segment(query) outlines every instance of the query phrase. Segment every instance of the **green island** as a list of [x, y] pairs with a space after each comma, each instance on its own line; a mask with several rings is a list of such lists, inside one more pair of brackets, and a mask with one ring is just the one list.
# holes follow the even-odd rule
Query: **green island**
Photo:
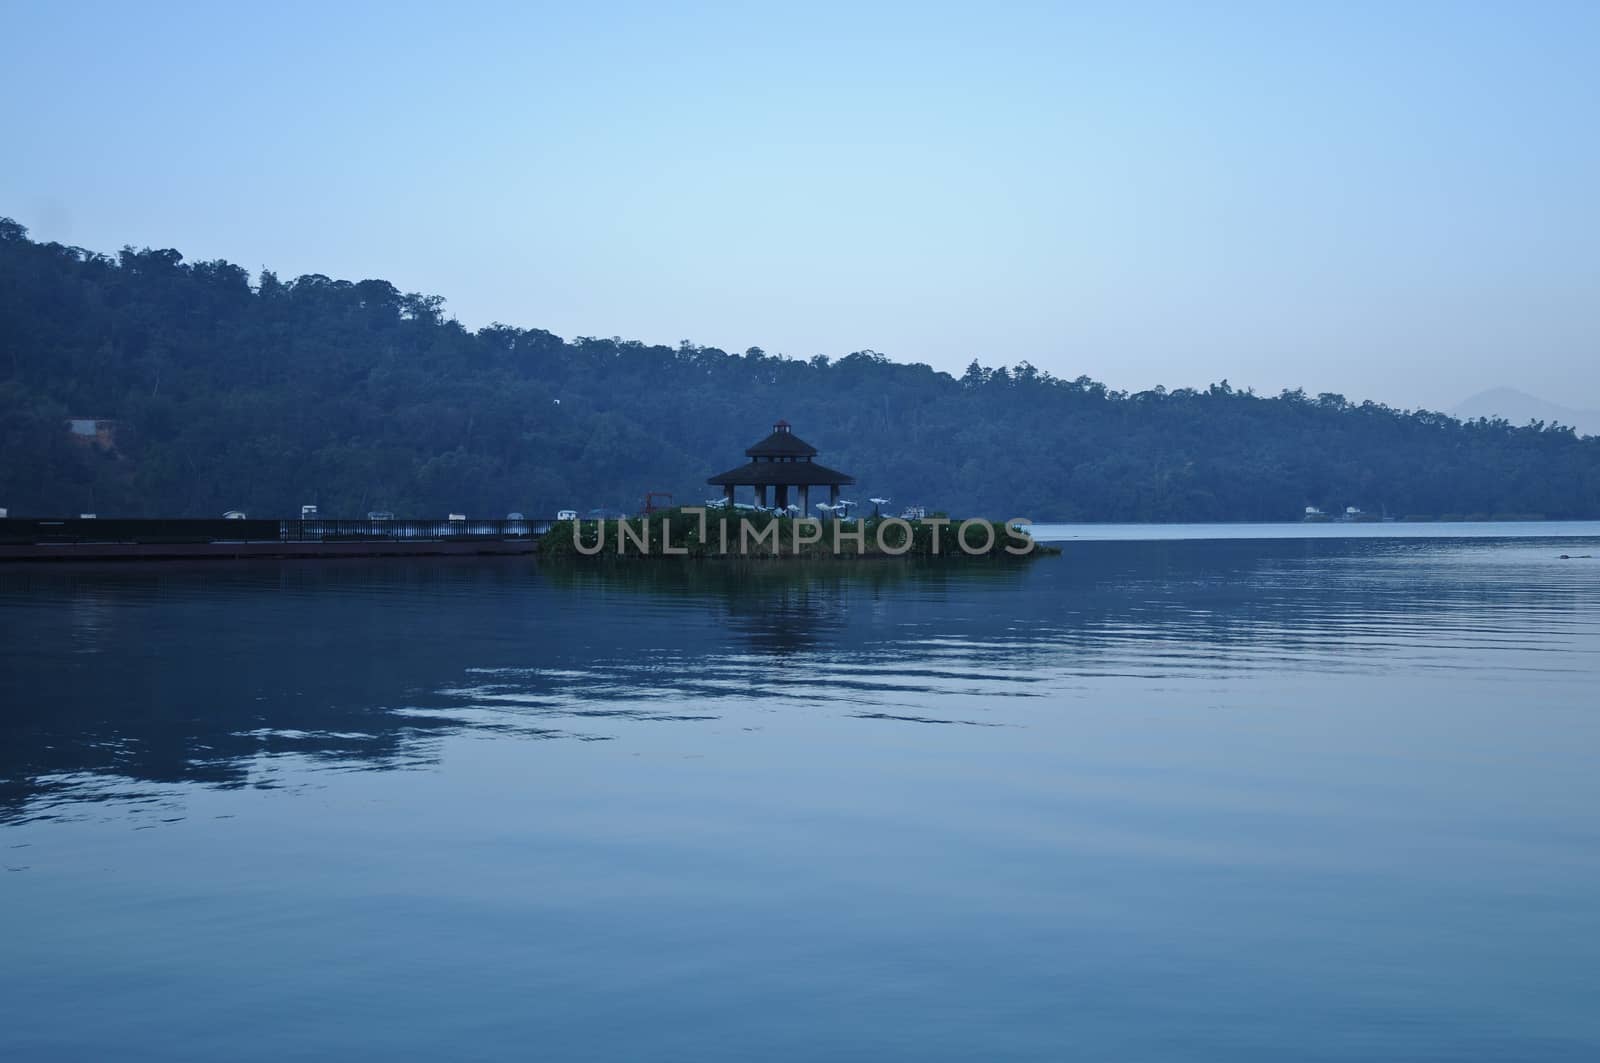
[[957, 520], [937, 515], [915, 520], [879, 516], [849, 520], [801, 518], [757, 510], [728, 512], [698, 507], [678, 507], [644, 516], [557, 521], [540, 540], [540, 557], [557, 562], [590, 563], [613, 561], [724, 561], [728, 562], [905, 560], [920, 561], [1015, 561], [1061, 553], [1059, 548], [1036, 542], [1014, 522], [981, 518]]

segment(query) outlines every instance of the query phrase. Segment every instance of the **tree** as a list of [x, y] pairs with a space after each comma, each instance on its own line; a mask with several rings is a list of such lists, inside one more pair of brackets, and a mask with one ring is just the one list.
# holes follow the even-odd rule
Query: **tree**
[[[1600, 441], [1562, 427], [1471, 421], [1292, 389], [1268, 400], [1228, 384], [1122, 394], [1086, 376], [1060, 381], [1016, 356], [1013, 369], [987, 369], [975, 358], [958, 378], [865, 349], [837, 358], [791, 359], [751, 347], [741, 356], [694, 344], [652, 345], [616, 337], [571, 339], [497, 323], [473, 333], [444, 318], [442, 297], [401, 292], [381, 278], [352, 282], [312, 273], [287, 283], [263, 269], [253, 289], [244, 270], [223, 261], [187, 263], [177, 250], [125, 249], [115, 257], [31, 240], [22, 226], [0, 219], [0, 502], [16, 514], [78, 512], [90, 490], [102, 514], [216, 516], [224, 507], [285, 514], [314, 497], [330, 516], [383, 508], [422, 515], [466, 508], [475, 513], [630, 507], [647, 489], [703, 498], [705, 476], [727, 467], [779, 416], [822, 450], [822, 461], [857, 476], [860, 495], [879, 494], [960, 514], [1025, 513], [1036, 519], [1286, 519], [1313, 505], [1407, 514], [1538, 513], [1556, 517], [1600, 517]], [[116, 421], [112, 451], [75, 445], [64, 430], [68, 415]]]

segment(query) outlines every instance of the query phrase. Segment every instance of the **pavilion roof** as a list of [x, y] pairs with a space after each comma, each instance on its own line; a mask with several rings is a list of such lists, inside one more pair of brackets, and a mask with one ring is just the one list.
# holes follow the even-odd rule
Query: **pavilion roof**
[[811, 461], [752, 461], [746, 464], [708, 479], [706, 483], [721, 486], [754, 486], [777, 485], [802, 486], [850, 485], [856, 482], [851, 476]]
[[745, 454], [750, 457], [813, 457], [819, 452], [814, 447], [792, 434], [787, 422], [780, 421], [771, 434], [762, 440], [745, 449]]

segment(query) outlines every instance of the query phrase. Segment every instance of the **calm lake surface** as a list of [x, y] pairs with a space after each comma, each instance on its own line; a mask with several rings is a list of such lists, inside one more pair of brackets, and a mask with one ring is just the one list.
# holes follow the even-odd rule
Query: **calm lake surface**
[[1595, 1061], [1600, 1050], [1600, 525], [1552, 527], [1566, 538], [1404, 537], [1259, 536], [1102, 534], [1029, 564], [639, 567], [570, 573], [518, 559], [0, 567], [0, 1057], [9, 1060], [1159, 1060]]

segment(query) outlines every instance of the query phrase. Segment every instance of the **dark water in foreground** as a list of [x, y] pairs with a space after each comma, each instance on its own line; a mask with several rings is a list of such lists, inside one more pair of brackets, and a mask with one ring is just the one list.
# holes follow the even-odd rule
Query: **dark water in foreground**
[[1600, 540], [1359, 540], [1073, 543], [1064, 556], [1019, 567], [635, 570], [565, 576], [516, 560], [0, 569], [0, 1059], [17, 1060], [547, 1059], [552, 1060], [1593, 1060], [1600, 1057], [1600, 560], [1555, 557], [1600, 551]]

